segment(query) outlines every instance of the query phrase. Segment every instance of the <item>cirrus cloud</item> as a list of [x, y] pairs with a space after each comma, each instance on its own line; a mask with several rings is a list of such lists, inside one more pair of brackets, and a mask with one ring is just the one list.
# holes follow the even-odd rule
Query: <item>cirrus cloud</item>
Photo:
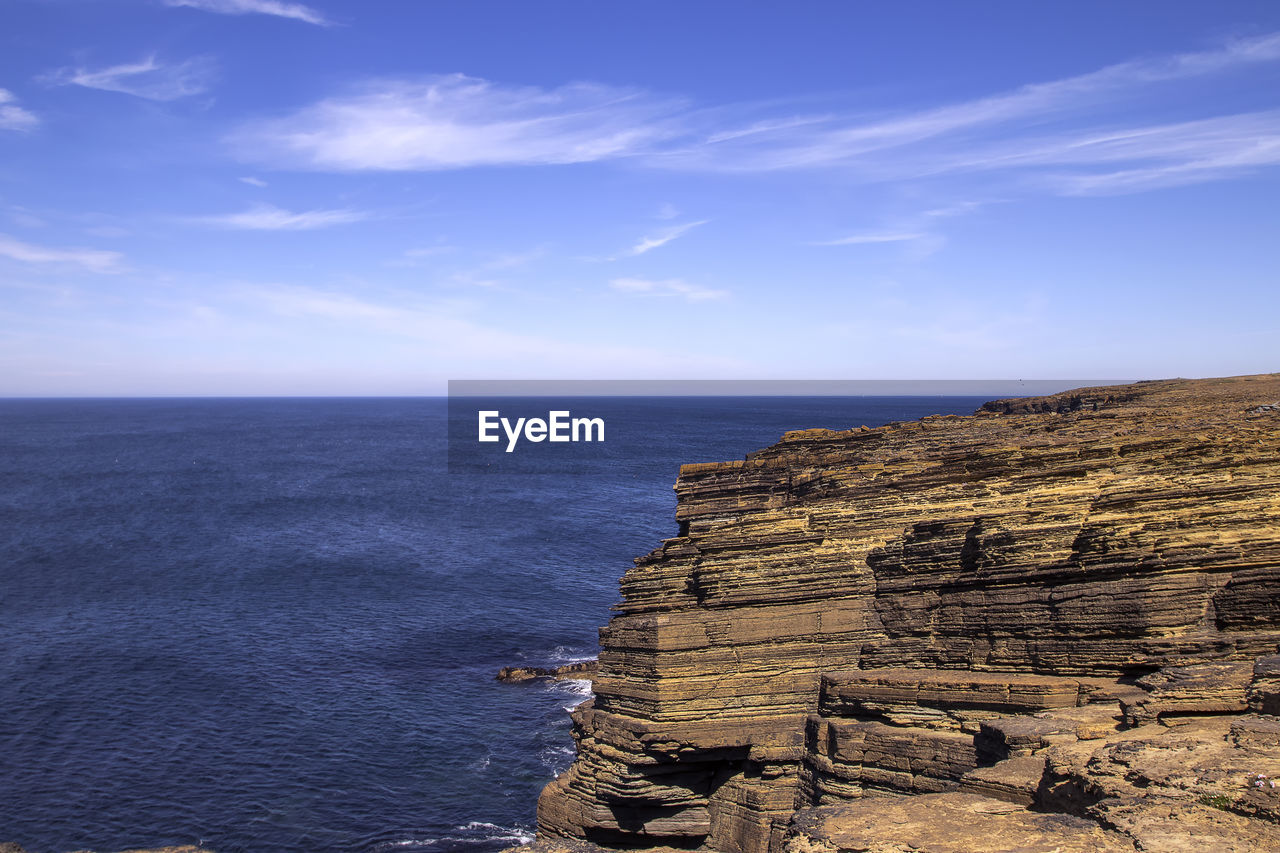
[[0, 234], [0, 256], [30, 264], [44, 264], [79, 267], [95, 273], [110, 273], [120, 271], [120, 265], [123, 257], [119, 252], [79, 248], [66, 249], [49, 247], [23, 242], [4, 234]]
[[460, 74], [409, 80], [377, 80], [281, 117], [247, 124], [229, 138], [243, 159], [325, 171], [429, 171], [485, 166], [581, 163], [640, 154], [681, 132], [673, 116], [681, 104], [658, 100], [634, 90], [580, 83], [553, 89], [502, 85]]
[[644, 236], [630, 249], [625, 253], [628, 257], [642, 254], [665, 245], [678, 238], [694, 228], [706, 224], [708, 220], [701, 220], [664, 228], [652, 234]]
[[729, 296], [729, 291], [709, 288], [688, 283], [680, 279], [669, 279], [657, 280], [634, 278], [618, 278], [610, 281], [610, 287], [616, 291], [628, 293], [648, 293], [672, 295], [680, 297], [690, 302], [696, 302], [720, 299]]
[[303, 4], [276, 0], [164, 0], [165, 5], [173, 7], [189, 7], [215, 13], [231, 15], [260, 14], [297, 20], [320, 26], [328, 26], [332, 23], [320, 12]]
[[[1269, 103], [1256, 112], [1216, 113], [1199, 103], [1184, 102], [1179, 116], [1143, 108], [1152, 95], [1169, 96], [1175, 85], [1193, 80], [1216, 86], [1234, 86], [1231, 76], [1280, 62], [1280, 32], [1223, 43], [1202, 51], [1136, 59], [970, 99], [872, 115], [838, 108], [811, 115], [791, 111], [778, 102], [693, 108], [686, 100], [613, 86], [577, 82], [556, 88], [508, 85], [460, 74], [368, 81], [289, 113], [247, 122], [227, 138], [242, 159], [280, 168], [336, 172], [453, 170], [487, 166], [565, 165], [624, 159], [646, 168], [745, 174], [795, 170], [830, 170], [863, 182], [920, 181], [967, 173], [1007, 174], [1012, 191], [1090, 194], [1142, 192], [1160, 187], [1237, 177], [1279, 163], [1280, 121]], [[645, 236], [628, 254], [639, 254], [671, 241], [682, 231]]]
[[196, 57], [174, 64], [161, 63], [153, 54], [137, 62], [116, 65], [96, 70], [84, 68], [63, 68], [44, 76], [44, 80], [54, 85], [69, 85], [127, 94], [153, 101], [171, 101], [202, 93], [208, 90], [216, 73], [215, 63], [207, 57]]
[[311, 230], [361, 221], [369, 218], [368, 212], [346, 209], [315, 210], [294, 212], [267, 204], [262, 204], [237, 213], [197, 217], [191, 221], [211, 226], [243, 230], [290, 231]]
[[15, 96], [7, 90], [0, 88], [0, 129], [7, 130], [27, 131], [36, 127], [39, 123], [39, 119], [31, 112], [17, 105]]

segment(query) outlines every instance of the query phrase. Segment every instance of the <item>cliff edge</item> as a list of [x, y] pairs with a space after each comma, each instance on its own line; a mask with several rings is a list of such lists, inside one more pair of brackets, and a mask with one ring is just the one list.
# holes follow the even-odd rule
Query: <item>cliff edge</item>
[[547, 849], [705, 847], [729, 853], [777, 851], [1254, 850], [1280, 845], [1275, 775], [1280, 771], [1280, 531], [1280, 374], [1221, 379], [1159, 381], [988, 403], [972, 417], [940, 416], [872, 429], [799, 431], [741, 461], [682, 466], [677, 483], [679, 532], [625, 573], [618, 613], [603, 630], [594, 700], [573, 711], [577, 758], [539, 799], [539, 845]]

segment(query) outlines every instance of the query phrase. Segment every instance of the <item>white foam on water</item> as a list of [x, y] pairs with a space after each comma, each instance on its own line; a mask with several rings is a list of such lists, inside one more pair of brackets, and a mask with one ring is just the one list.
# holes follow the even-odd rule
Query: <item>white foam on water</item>
[[567, 679], [554, 682], [554, 690], [573, 698], [572, 702], [563, 706], [565, 710], [570, 711], [593, 697], [592, 682], [588, 679]]
[[576, 754], [573, 746], [555, 746], [545, 748], [539, 751], [539, 761], [555, 776], [568, 768]]
[[397, 849], [405, 849], [409, 848], [418, 849], [424, 849], [433, 846], [437, 843], [437, 839], [407, 839], [402, 840], [383, 842], [379, 843], [373, 849], [377, 851]]
[[590, 661], [595, 659], [594, 655], [586, 653], [584, 649], [578, 647], [559, 645], [548, 656], [549, 660], [557, 665]]
[[[482, 833], [483, 840], [497, 840], [525, 845], [532, 843], [535, 838], [534, 833], [523, 826], [506, 827], [487, 822], [473, 821], [463, 825], [455, 826], [455, 830]], [[473, 840], [471, 839], [450, 839], [454, 840]]]
[[456, 845], [500, 843], [524, 846], [535, 841], [535, 834], [531, 829], [521, 826], [508, 827], [481, 821], [473, 821], [452, 827], [455, 833], [432, 838], [403, 839], [381, 842], [371, 849], [377, 851], [406, 850], [418, 849], [427, 850], [443, 843]]

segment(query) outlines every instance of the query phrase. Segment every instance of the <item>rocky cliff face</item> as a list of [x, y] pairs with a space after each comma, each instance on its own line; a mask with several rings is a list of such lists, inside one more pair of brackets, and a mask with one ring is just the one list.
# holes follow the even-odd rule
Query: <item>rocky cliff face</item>
[[[571, 837], [614, 847], [699, 846], [736, 853], [776, 850], [1028, 850], [1052, 835], [1070, 850], [1181, 849], [1174, 826], [1193, 827], [1212, 849], [1261, 849], [1278, 841], [1270, 786], [1246, 788], [1248, 773], [1280, 773], [1280, 665], [1274, 655], [1280, 643], [1280, 409], [1280, 375], [1213, 380], [1151, 382], [988, 404], [972, 417], [936, 417], [873, 429], [799, 431], [741, 461], [683, 466], [677, 482], [679, 533], [626, 572], [619, 612], [603, 630], [594, 701], [574, 711], [577, 760], [541, 795], [538, 826], [545, 844]], [[958, 826], [971, 827], [969, 842], [954, 841]]]

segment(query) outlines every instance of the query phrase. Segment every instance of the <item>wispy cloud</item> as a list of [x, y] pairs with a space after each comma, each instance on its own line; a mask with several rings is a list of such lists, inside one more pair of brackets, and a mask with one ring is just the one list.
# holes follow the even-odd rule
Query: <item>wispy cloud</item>
[[370, 218], [368, 212], [346, 209], [317, 210], [294, 212], [269, 205], [257, 205], [243, 212], [193, 218], [193, 222], [219, 227], [244, 230], [289, 231], [311, 230], [360, 221]]
[[1064, 194], [1087, 195], [1130, 193], [1234, 176], [1259, 168], [1280, 165], [1280, 109], [1192, 121], [1081, 133], [1050, 140], [1035, 140], [1014, 149], [1000, 144], [992, 146], [952, 165], [955, 170], [1019, 167], [1040, 167], [1043, 183]]
[[836, 246], [890, 244], [910, 244], [915, 253], [931, 254], [946, 243], [937, 228], [943, 220], [970, 214], [989, 204], [996, 203], [996, 200], [967, 200], [949, 203], [907, 215], [900, 215], [883, 223], [877, 228], [865, 228], [840, 238], [813, 241], [808, 245], [819, 246]]
[[232, 15], [261, 14], [297, 20], [320, 26], [328, 26], [332, 23], [320, 12], [306, 5], [278, 0], [164, 0], [165, 4], [172, 7], [189, 7], [215, 13]]
[[780, 131], [789, 131], [799, 128], [820, 125], [831, 121], [832, 116], [828, 115], [821, 116], [799, 116], [774, 120], [759, 121], [744, 127], [718, 131], [707, 136], [704, 141], [708, 144], [715, 144]]
[[39, 123], [37, 116], [29, 111], [17, 105], [15, 96], [7, 90], [0, 88], [0, 130], [10, 130], [25, 131], [34, 129]]
[[873, 119], [838, 114], [756, 122], [739, 131], [723, 130], [705, 136], [700, 144], [683, 144], [646, 160], [653, 165], [700, 170], [751, 172], [791, 169], [834, 169], [867, 181], [923, 179], [967, 172], [1001, 172], [1027, 185], [1065, 194], [1123, 193], [1239, 176], [1260, 167], [1277, 165], [1280, 123], [1276, 112], [1240, 113], [1158, 123], [1142, 121], [1143, 103], [1162, 85], [1243, 72], [1261, 64], [1280, 62], [1280, 32], [1227, 43], [1215, 49], [1123, 62], [1073, 77], [1023, 86], [1005, 93]]
[[171, 101], [199, 94], [208, 90], [216, 74], [216, 65], [207, 57], [195, 57], [176, 64], [163, 64], [153, 54], [137, 62], [117, 65], [97, 70], [82, 68], [62, 68], [41, 78], [55, 85], [72, 85], [101, 90], [123, 93], [150, 100]]
[[678, 238], [694, 228], [706, 224], [707, 219], [693, 222], [672, 226], [641, 238], [635, 245], [625, 252], [623, 256], [636, 256], [660, 247]]
[[831, 240], [814, 242], [813, 245], [830, 246], [890, 243], [915, 241], [922, 239], [927, 235], [923, 233], [901, 232], [866, 232]]
[[[383, 294], [355, 295], [300, 286], [277, 285], [253, 288], [244, 295], [276, 316], [321, 321], [331, 324], [330, 334], [347, 335], [363, 330], [373, 333], [380, 345], [389, 340], [421, 342], [424, 353], [446, 364], [489, 365], [489, 370], [510, 371], [513, 364], [543, 375], [566, 375], [581, 379], [584, 369], [592, 376], [628, 376], [642, 364], [647, 379], [655, 368], [681, 376], [693, 363], [725, 370], [725, 365], [742, 366], [720, 355], [704, 356], [688, 352], [673, 354], [657, 348], [638, 347], [624, 343], [601, 345], [597, 342], [578, 342], [557, 334], [544, 336], [492, 326], [473, 318], [483, 314], [473, 300], [424, 300], [412, 294]], [[403, 366], [405, 349], [397, 347], [387, 355], [396, 368]]]
[[85, 228], [85, 233], [97, 237], [112, 239], [116, 239], [131, 236], [132, 232], [127, 229], [120, 226], [108, 225], [98, 225]]
[[437, 245], [428, 247], [418, 247], [405, 250], [403, 254], [405, 258], [422, 258], [447, 253], [454, 250], [454, 246], [444, 245]]
[[1011, 303], [972, 304], [955, 298], [937, 300], [922, 313], [917, 309], [895, 311], [898, 320], [888, 322], [880, 329], [887, 341], [896, 340], [926, 347], [933, 351], [948, 351], [955, 354], [1008, 351], [1015, 352], [1025, 348], [1027, 331], [1041, 327], [1045, 321], [1047, 310], [1046, 300], [1038, 293], [1030, 292]]
[[[867, 182], [928, 179], [969, 172], [1000, 173], [1022, 188], [1070, 194], [1143, 191], [1159, 187], [1237, 176], [1276, 162], [1274, 151], [1280, 139], [1280, 120], [1271, 112], [1206, 115], [1205, 99], [1166, 103], [1158, 121], [1143, 106], [1158, 95], [1165, 102], [1178, 96], [1173, 85], [1201, 79], [1215, 86], [1260, 65], [1280, 62], [1280, 32], [1193, 52], [1136, 59], [1065, 78], [1036, 83], [974, 99], [873, 116], [843, 110], [787, 115], [779, 103], [695, 108], [685, 101], [619, 87], [578, 83], [556, 88], [513, 86], [462, 75], [372, 81], [289, 114], [245, 124], [228, 139], [243, 159], [288, 168], [343, 172], [378, 170], [432, 171], [478, 167], [573, 164], [625, 158], [643, 167], [748, 173], [798, 169], [840, 171], [849, 179]], [[673, 229], [644, 237], [628, 254], [642, 254], [684, 233]], [[1178, 123], [1169, 121], [1170, 108], [1183, 111]], [[889, 229], [894, 236], [918, 233], [912, 229]]]
[[933, 221], [970, 214], [987, 205], [1000, 203], [1000, 199], [987, 199], [985, 200], [975, 200], [952, 202], [939, 207], [931, 208], [922, 212], [919, 217], [925, 221]]
[[[725, 169], [762, 170], [840, 165], [856, 166], [878, 151], [897, 150], [945, 137], [950, 145], [975, 141], [968, 135], [985, 128], [1059, 119], [1074, 113], [1095, 111], [1101, 103], [1130, 98], [1154, 84], [1177, 81], [1280, 60], [1280, 33], [1232, 42], [1214, 50], [1124, 62], [1070, 78], [1023, 86], [1013, 91], [868, 122], [852, 121], [838, 115], [758, 123], [738, 132], [720, 132], [707, 137], [704, 145], [673, 152], [672, 163]], [[878, 169], [884, 161], [876, 160], [873, 165]]]
[[455, 269], [444, 280], [447, 284], [468, 288], [482, 288], [496, 290], [509, 290], [506, 277], [547, 255], [545, 247], [537, 247], [530, 250], [519, 252], [504, 252], [492, 255], [483, 261], [466, 268]]
[[447, 245], [436, 245], [427, 247], [417, 247], [405, 250], [402, 256], [408, 259], [418, 259], [435, 256], [448, 253], [454, 251], [454, 247]]
[[430, 259], [456, 251], [454, 246], [439, 244], [440, 245], [416, 247], [405, 250], [398, 256], [383, 262], [386, 267], [409, 267], [422, 266], [428, 263]]
[[48, 224], [45, 219], [29, 210], [19, 206], [10, 206], [5, 212], [7, 217], [16, 224], [24, 228], [40, 228], [44, 227]]
[[246, 176], [238, 178], [239, 181], [248, 185], [260, 188], [264, 188], [269, 185], [266, 181], [256, 177], [250, 176]]
[[244, 126], [229, 140], [244, 159], [277, 163], [286, 167], [339, 171], [388, 170], [437, 170], [487, 166], [581, 163], [638, 154], [679, 132], [672, 114], [679, 106], [632, 90], [589, 84], [573, 84], [554, 89], [501, 85], [459, 74], [414, 80], [373, 81], [346, 94], [318, 102], [293, 114]]
[[618, 278], [610, 281], [610, 287], [617, 291], [631, 293], [652, 293], [676, 295], [690, 302], [706, 301], [724, 298], [729, 295], [729, 291], [708, 288], [688, 283], [680, 279], [655, 280], [635, 278]]
[[505, 252], [497, 255], [483, 264], [480, 269], [497, 271], [514, 269], [526, 266], [533, 261], [546, 256], [546, 248], [538, 247], [527, 251], [519, 252]]
[[26, 263], [74, 266], [98, 273], [119, 272], [123, 256], [117, 252], [79, 248], [67, 249], [53, 248], [26, 243], [0, 233], [0, 256]]

